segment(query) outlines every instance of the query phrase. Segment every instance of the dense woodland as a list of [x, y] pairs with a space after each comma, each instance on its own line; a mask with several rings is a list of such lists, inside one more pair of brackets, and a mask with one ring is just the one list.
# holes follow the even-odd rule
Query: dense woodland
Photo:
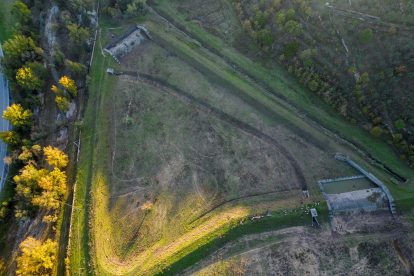
[[[64, 152], [65, 146], [56, 142], [56, 133], [68, 127], [73, 120], [66, 115], [70, 104], [75, 105], [78, 91], [82, 92], [85, 85], [88, 55], [91, 48], [90, 34], [92, 25], [86, 10], [92, 8], [92, 1], [56, 1], [61, 11], [53, 25], [57, 43], [49, 45], [45, 34], [45, 18], [51, 7], [49, 1], [18, 1], [11, 1], [11, 12], [13, 17], [12, 36], [2, 43], [5, 57], [2, 62], [5, 73], [9, 81], [12, 103], [3, 114], [3, 118], [9, 121], [12, 126], [12, 130], [0, 134], [1, 139], [9, 145], [9, 154], [6, 160], [10, 170], [0, 209], [0, 256], [5, 257], [0, 262], [0, 274], [6, 271], [15, 271], [17, 275], [49, 275], [56, 266], [57, 242], [59, 219], [69, 188], [66, 169], [69, 161], [68, 155]], [[19, 252], [17, 259], [12, 258], [11, 252], [16, 246]], [[52, 99], [55, 104], [48, 104], [48, 99]], [[29, 225], [34, 225], [35, 231], [30, 229]], [[69, 41], [69, 43], [58, 43], [61, 41]], [[35, 225], [35, 220], [41, 223]]]
[[311, 91], [315, 93], [350, 121], [363, 127], [373, 135], [388, 142], [399, 152], [401, 158], [414, 166], [414, 92], [414, 10], [414, 3], [410, 1], [335, 1], [297, 0], [232, 0], [240, 17], [243, 27], [264, 51], [268, 53], [276, 60], [284, 65], [286, 69]]
[[[10, 168], [6, 187], [0, 202], [0, 274], [15, 271], [17, 275], [48, 275], [56, 271], [59, 230], [62, 223], [61, 214], [73, 184], [68, 180], [68, 163], [72, 161], [64, 151], [68, 150], [68, 135], [62, 137], [60, 133], [76, 134], [73, 126], [81, 126], [82, 122], [76, 122], [76, 111], [81, 110], [87, 95], [87, 74], [89, 70], [94, 34], [97, 24], [97, 14], [98, 2], [93, 0], [46, 1], [36, 0], [16, 0], [11, 2], [10, 8], [13, 19], [12, 36], [1, 43], [6, 57], [1, 61], [6, 75], [9, 81], [12, 103], [2, 115], [12, 126], [12, 130], [0, 134], [0, 138], [9, 146], [9, 154], [5, 159]], [[101, 9], [113, 18], [133, 16], [144, 12], [144, 0], [110, 0], [100, 1]], [[17, 259], [12, 258], [12, 250], [17, 247], [18, 251]]]

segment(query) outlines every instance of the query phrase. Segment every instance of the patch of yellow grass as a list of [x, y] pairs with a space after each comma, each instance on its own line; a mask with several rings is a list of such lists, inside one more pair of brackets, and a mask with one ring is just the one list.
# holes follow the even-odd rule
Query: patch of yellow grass
[[108, 211], [109, 201], [109, 194], [106, 177], [102, 174], [98, 174], [95, 179], [95, 188], [93, 196], [93, 207], [92, 211], [93, 221], [93, 235], [95, 258], [98, 270], [98, 274], [121, 275], [135, 274], [144, 275], [151, 274], [166, 267], [179, 258], [188, 253], [186, 249], [191, 252], [192, 250], [209, 242], [210, 240], [218, 237], [225, 233], [220, 229], [228, 230], [230, 225], [253, 214], [261, 213], [267, 210], [274, 210], [292, 207], [300, 200], [300, 191], [293, 191], [284, 194], [280, 200], [269, 202], [261, 202], [252, 206], [239, 204], [234, 206], [224, 206], [200, 224], [171, 242], [162, 239], [154, 244], [146, 250], [130, 257], [126, 259], [119, 257], [116, 252], [117, 246], [112, 238], [112, 228], [117, 226], [113, 225]]

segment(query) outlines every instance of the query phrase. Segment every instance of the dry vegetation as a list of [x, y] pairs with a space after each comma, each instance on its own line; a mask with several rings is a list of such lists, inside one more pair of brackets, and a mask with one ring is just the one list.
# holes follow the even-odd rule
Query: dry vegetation
[[[374, 275], [378, 274], [391, 275], [403, 275], [410, 272], [413, 250], [413, 235], [407, 233], [410, 229], [405, 225], [397, 224], [385, 214], [378, 213], [374, 215], [364, 215], [357, 218], [345, 217], [339, 218], [335, 223], [338, 228], [334, 228], [333, 235], [330, 229], [325, 228], [316, 230], [298, 227], [257, 235], [248, 236], [226, 246], [192, 268], [187, 270], [185, 274], [206, 275], [249, 275], [257, 273], [264, 275], [340, 275], [350, 271], [356, 275]], [[340, 228], [341, 232], [335, 232]]]

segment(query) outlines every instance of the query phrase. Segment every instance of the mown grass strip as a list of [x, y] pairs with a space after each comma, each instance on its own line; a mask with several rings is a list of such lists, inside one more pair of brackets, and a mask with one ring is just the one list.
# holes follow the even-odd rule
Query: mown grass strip
[[89, 274], [90, 257], [89, 250], [89, 234], [88, 230], [89, 218], [90, 188], [90, 183], [93, 172], [93, 165], [96, 129], [97, 113], [99, 109], [100, 90], [99, 88], [102, 82], [104, 75], [105, 58], [102, 56], [100, 51], [96, 51], [91, 69], [91, 82], [88, 88], [88, 102], [83, 123], [81, 139], [81, 149], [77, 175], [77, 188], [75, 192], [75, 209], [72, 224], [70, 265], [71, 271], [74, 275], [80, 274]]

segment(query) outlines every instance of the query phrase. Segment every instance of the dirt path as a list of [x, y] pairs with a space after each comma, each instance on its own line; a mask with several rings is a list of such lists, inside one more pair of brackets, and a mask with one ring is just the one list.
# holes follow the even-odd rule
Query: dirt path
[[414, 268], [411, 263], [409, 259], [407, 257], [402, 251], [400, 244], [400, 241], [397, 239], [396, 238], [393, 242], [394, 248], [396, 251], [401, 262], [404, 266], [408, 275], [414, 275]]
[[393, 27], [397, 27], [401, 31], [409, 33], [407, 34], [414, 32], [414, 28], [410, 26], [404, 25], [399, 23], [395, 23], [389, 22], [384, 20], [380, 17], [365, 13], [353, 10], [347, 9], [342, 9], [331, 5], [327, 5], [327, 7], [338, 13], [342, 13], [344, 15], [363, 21], [376, 25], [380, 25], [388, 28]]
[[[280, 230], [245, 236], [228, 244], [214, 252], [209, 256], [203, 260], [196, 264], [183, 271], [183, 275], [193, 275], [194, 273], [207, 266], [221, 260], [228, 259], [248, 255], [267, 248], [273, 246], [284, 243], [289, 243], [293, 244], [298, 242], [299, 239], [305, 235], [306, 231], [305, 227], [299, 226], [301, 227], [295, 227], [285, 228]], [[250, 245], [252, 241], [265, 238], [265, 237], [273, 236], [273, 240], [269, 241], [266, 243], [261, 243], [257, 245]], [[236, 249], [239, 244], [243, 244], [246, 246], [239, 248], [241, 249]]]

